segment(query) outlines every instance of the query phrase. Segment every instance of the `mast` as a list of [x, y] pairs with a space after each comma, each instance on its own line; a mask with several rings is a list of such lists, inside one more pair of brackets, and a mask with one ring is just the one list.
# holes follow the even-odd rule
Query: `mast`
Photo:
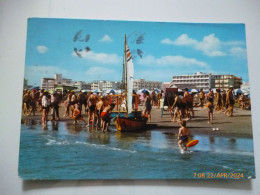
[[121, 88], [122, 90], [125, 89], [125, 71], [124, 58], [123, 60], [123, 64], [122, 62], [123, 71], [122, 69], [123, 75], [122, 73], [122, 78], [121, 83], [122, 81]]
[[124, 61], [125, 59], [124, 64], [124, 71], [125, 85], [124, 84], [126, 94], [125, 98], [126, 102], [126, 113], [128, 118], [128, 108], [127, 104], [128, 106], [127, 99], [127, 92], [128, 94], [127, 87], [127, 53], [126, 48], [127, 50], [126, 46], [127, 42], [126, 39], [126, 35], [125, 33], [124, 50]]
[[126, 39], [126, 35], [125, 35], [124, 50], [124, 61], [125, 59], [124, 64], [124, 87], [127, 92], [127, 57], [126, 44], [127, 44]]

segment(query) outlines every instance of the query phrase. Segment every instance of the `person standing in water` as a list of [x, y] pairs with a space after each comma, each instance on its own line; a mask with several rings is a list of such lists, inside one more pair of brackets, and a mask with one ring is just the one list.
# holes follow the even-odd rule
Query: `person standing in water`
[[186, 121], [182, 121], [182, 119], [179, 124], [180, 124], [180, 126], [178, 136], [178, 144], [180, 151], [186, 151], [187, 149], [188, 137], [190, 134], [190, 132], [186, 126]]

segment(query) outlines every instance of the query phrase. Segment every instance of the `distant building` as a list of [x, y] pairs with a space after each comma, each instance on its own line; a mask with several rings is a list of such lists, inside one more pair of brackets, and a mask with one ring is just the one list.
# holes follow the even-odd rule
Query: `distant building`
[[173, 76], [172, 82], [171, 84], [176, 86], [179, 88], [184, 89], [182, 88], [187, 88], [192, 89], [190, 88], [209, 90], [207, 89], [214, 88], [227, 89], [231, 86], [235, 87], [234, 88], [234, 89], [239, 88], [242, 83], [242, 79], [237, 77], [233, 75], [214, 75], [210, 73], [209, 74], [200, 72], [198, 72], [192, 75], [189, 75]]
[[55, 83], [55, 84], [59, 85], [62, 84], [62, 74], [56, 74], [54, 75]]
[[53, 78], [42, 78], [41, 80], [41, 84], [40, 88], [48, 91], [50, 90], [54, 90], [55, 86], [55, 79]]
[[116, 81], [108, 81], [101, 80], [97, 81], [93, 81], [91, 84], [91, 89], [92, 91], [97, 90], [99, 90], [104, 91], [113, 89], [116, 90], [120, 89], [121, 83]]
[[89, 83], [87, 83], [83, 81], [78, 81], [74, 82], [73, 86], [77, 88], [79, 90], [91, 90], [91, 84]]
[[70, 79], [62, 78], [62, 74], [54, 74], [54, 78], [42, 78], [41, 80], [41, 84], [40, 88], [48, 91], [49, 90], [54, 90], [55, 86], [60, 85], [68, 86], [73, 87], [73, 84], [72, 79]]
[[102, 90], [105, 90], [103, 91], [108, 90], [109, 90], [113, 89], [116, 90], [120, 89], [121, 83], [116, 81], [107, 81], [103, 83], [103, 87]]
[[175, 86], [171, 86], [171, 82], [163, 82], [162, 87], [162, 88], [165, 92], [166, 88], [172, 88], [170, 87], [175, 88]]
[[178, 87], [178, 85], [182, 86], [178, 88], [190, 88], [190, 86], [193, 86], [194, 88], [201, 89], [207, 89], [211, 88], [212, 84], [212, 74], [208, 74], [200, 72], [198, 72], [192, 75], [189, 75], [173, 76], [172, 83]]
[[234, 90], [235, 89], [241, 88], [240, 87], [242, 83], [242, 79], [237, 77], [233, 75], [212, 75], [213, 79], [212, 86], [211, 88], [219, 88], [223, 90], [223, 89], [227, 90], [230, 86], [233, 86]]
[[28, 80], [24, 79], [24, 83], [23, 88], [26, 89], [28, 88]]
[[70, 79], [62, 78], [61, 83], [62, 85], [69, 86], [73, 86], [73, 84], [72, 79]]
[[157, 89], [162, 89], [163, 85], [162, 86], [162, 82], [158, 81], [147, 81], [144, 79], [136, 79], [138, 80], [134, 80], [133, 86], [134, 90], [138, 90], [143, 89], [152, 90], [156, 88]]
[[243, 85], [242, 83], [240, 87], [242, 91], [250, 92], [250, 88], [249, 81], [246, 81], [248, 82], [244, 82]]

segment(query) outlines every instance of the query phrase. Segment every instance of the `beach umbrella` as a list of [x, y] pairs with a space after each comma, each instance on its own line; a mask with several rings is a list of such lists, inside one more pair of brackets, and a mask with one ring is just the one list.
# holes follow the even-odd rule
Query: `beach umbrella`
[[193, 93], [197, 93], [199, 91], [196, 89], [191, 89], [192, 94]]
[[244, 92], [240, 89], [236, 89], [233, 91], [237, 94], [242, 94]]
[[142, 93], [149, 92], [147, 89], [142, 89], [141, 93], [142, 91]]
[[183, 92], [181, 91], [183, 90], [178, 88], [178, 92]]
[[122, 92], [122, 90], [115, 90], [116, 95], [117, 94], [121, 94]]
[[108, 92], [114, 94], [115, 94], [115, 90], [112, 89]]
[[212, 89], [213, 93], [216, 93], [216, 88], [214, 88]]
[[137, 94], [141, 94], [142, 93], [142, 89], [141, 89], [137, 91]]

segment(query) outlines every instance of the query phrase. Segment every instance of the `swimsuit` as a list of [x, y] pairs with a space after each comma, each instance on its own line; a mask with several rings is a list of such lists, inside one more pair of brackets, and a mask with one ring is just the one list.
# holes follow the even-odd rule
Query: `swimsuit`
[[184, 142], [188, 141], [188, 136], [186, 135], [184, 136], [180, 136], [179, 140], [183, 141]]
[[109, 115], [107, 112], [101, 112], [101, 116], [102, 120], [106, 121], [107, 122], [111, 121], [110, 120]]
[[96, 105], [91, 105], [89, 108], [90, 111], [95, 111]]

